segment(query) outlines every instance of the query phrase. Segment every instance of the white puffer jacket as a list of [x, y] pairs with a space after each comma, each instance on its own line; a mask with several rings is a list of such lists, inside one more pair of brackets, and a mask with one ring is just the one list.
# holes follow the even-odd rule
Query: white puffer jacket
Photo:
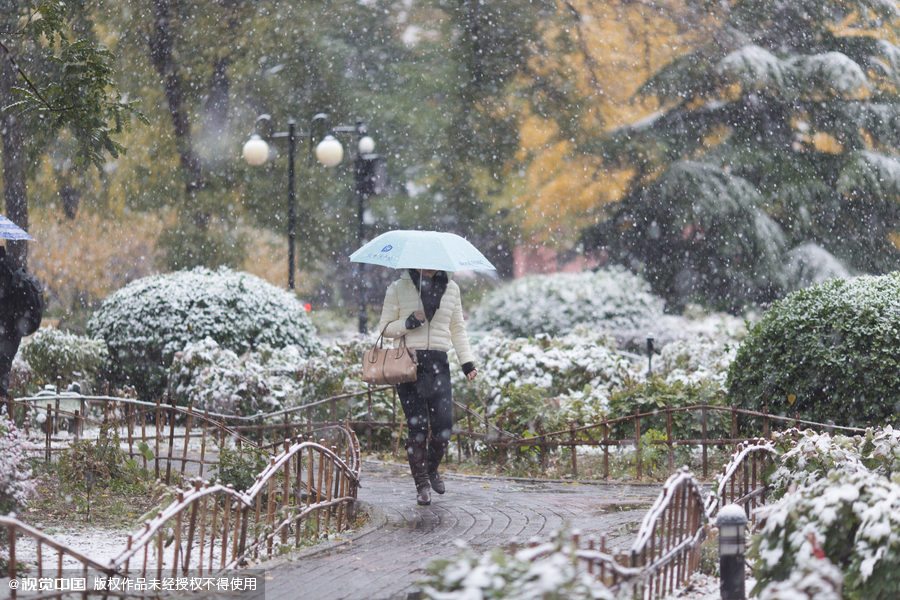
[[407, 346], [414, 349], [450, 351], [451, 347], [455, 349], [460, 365], [475, 361], [468, 339], [462, 310], [459, 286], [451, 278], [442, 297], [441, 302], [431, 321], [411, 330], [405, 328], [405, 321], [413, 312], [423, 310], [417, 290], [407, 270], [401, 272], [401, 278], [390, 285], [386, 292], [381, 319], [378, 328], [379, 332], [384, 332], [385, 338], [394, 339], [394, 347], [398, 347], [400, 338], [405, 335]]

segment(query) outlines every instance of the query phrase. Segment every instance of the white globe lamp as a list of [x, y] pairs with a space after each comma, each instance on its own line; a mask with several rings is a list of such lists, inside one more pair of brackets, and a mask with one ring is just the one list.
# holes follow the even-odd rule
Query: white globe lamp
[[326, 135], [316, 147], [316, 157], [319, 162], [325, 166], [329, 167], [333, 167], [339, 164], [343, 157], [343, 149], [339, 141], [331, 135]]
[[370, 154], [374, 151], [375, 147], [375, 143], [372, 137], [368, 136], [363, 136], [365, 137], [360, 138], [358, 143], [358, 147], [360, 154]]
[[259, 166], [263, 164], [268, 160], [269, 152], [269, 145], [256, 134], [253, 134], [250, 139], [244, 144], [242, 153], [245, 160], [250, 166]]

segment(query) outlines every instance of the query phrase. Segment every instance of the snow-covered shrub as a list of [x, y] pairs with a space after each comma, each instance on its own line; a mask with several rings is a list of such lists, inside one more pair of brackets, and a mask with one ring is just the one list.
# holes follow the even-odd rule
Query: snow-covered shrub
[[[196, 409], [223, 414], [248, 416], [300, 405], [341, 394], [361, 391], [367, 388], [361, 381], [361, 356], [371, 344], [357, 339], [336, 340], [324, 347], [321, 353], [306, 357], [298, 346], [275, 348], [265, 344], [240, 356], [216, 343], [213, 339], [207, 338], [199, 342], [188, 344], [183, 351], [176, 353], [169, 371], [170, 391], [180, 404], [193, 402]], [[352, 420], [365, 420], [368, 409], [368, 398], [361, 397], [342, 401], [340, 417], [349, 415]], [[373, 393], [373, 412], [376, 420], [389, 420], [393, 408], [389, 402], [390, 394]], [[316, 416], [330, 407], [324, 406], [316, 410]]]
[[35, 491], [35, 483], [32, 478], [32, 472], [28, 464], [24, 449], [27, 439], [23, 432], [17, 428], [4, 412], [0, 417], [0, 515], [5, 515], [16, 510], [24, 504]]
[[814, 242], [808, 242], [790, 250], [785, 257], [785, 264], [788, 283], [788, 289], [792, 291], [815, 285], [834, 278], [850, 278], [851, 274], [847, 267], [832, 254]]
[[690, 384], [709, 381], [713, 381], [724, 391], [728, 369], [736, 354], [739, 343], [735, 341], [734, 335], [710, 335], [702, 333], [697, 333], [676, 340], [663, 347], [658, 358], [654, 358], [654, 374], [664, 377], [668, 383], [679, 381]]
[[810, 430], [802, 431], [792, 429], [782, 433], [773, 432], [772, 436], [774, 445], [779, 455], [774, 471], [768, 476], [767, 481], [772, 486], [776, 498], [783, 496], [788, 490], [809, 485], [833, 472], [854, 473], [867, 471], [862, 453], [865, 440], [857, 436], [834, 436], [814, 432]]
[[37, 384], [52, 384], [59, 383], [66, 385], [74, 381], [89, 383], [95, 381], [100, 374], [108, 354], [105, 342], [101, 339], [94, 339], [66, 332], [54, 328], [46, 327], [38, 330], [27, 343], [23, 344], [20, 352], [27, 363]]
[[29, 365], [22, 356], [22, 347], [21, 345], [19, 351], [14, 358], [10, 372], [10, 380], [9, 389], [11, 394], [13, 390], [23, 390], [25, 396], [29, 391], [29, 387], [34, 380], [34, 376]]
[[663, 314], [664, 301], [650, 293], [648, 283], [624, 269], [616, 267], [593, 272], [534, 275], [515, 280], [486, 295], [475, 309], [471, 325], [473, 329], [487, 330], [498, 329], [511, 336], [528, 337], [544, 334], [555, 336], [566, 334], [581, 326], [601, 330], [615, 337], [620, 343], [643, 342], [649, 332], [654, 332], [658, 339], [673, 337], [673, 319]]
[[580, 328], [568, 335], [556, 338], [545, 335], [528, 338], [510, 339], [497, 332], [481, 337], [472, 345], [480, 375], [471, 382], [466, 381], [460, 370], [454, 371], [454, 391], [460, 401], [468, 399], [473, 406], [486, 405], [490, 414], [503, 410], [503, 405], [510, 400], [504, 394], [504, 389], [526, 386], [535, 386], [543, 389], [547, 399], [558, 404], [559, 408], [575, 414], [599, 416], [606, 412], [606, 402], [611, 388], [620, 386], [639, 375], [640, 370], [616, 350], [610, 338], [597, 332]]
[[569, 534], [558, 534], [553, 541], [537, 547], [520, 550], [511, 556], [497, 549], [479, 555], [463, 545], [457, 556], [449, 559], [443, 558], [433, 561], [427, 568], [428, 575], [421, 583], [423, 597], [433, 600], [483, 600], [487, 599], [542, 600], [613, 600], [614, 596], [606, 586], [585, 572], [578, 573], [577, 560], [573, 553], [574, 546]]
[[169, 383], [173, 396], [179, 404], [193, 403], [196, 410], [231, 415], [251, 415], [261, 412], [273, 412], [281, 407], [271, 390], [266, 384], [261, 366], [249, 359], [248, 355], [239, 356], [234, 352], [221, 346], [210, 337], [201, 341], [188, 344], [182, 352], [176, 352], [169, 373]]
[[305, 356], [319, 352], [321, 345], [299, 299], [293, 294], [274, 286], [255, 276], [222, 267], [215, 272], [202, 268], [149, 277], [135, 281], [109, 296], [94, 314], [88, 325], [90, 335], [105, 339], [109, 352], [110, 374], [114, 384], [132, 384], [142, 395], [159, 395], [166, 387], [166, 372], [176, 352], [183, 350], [186, 344], [210, 338], [226, 349], [241, 354], [267, 344], [273, 347], [296, 346]]
[[795, 569], [790, 573], [786, 580], [769, 582], [759, 595], [759, 600], [844, 600], [841, 591], [843, 576], [840, 570], [825, 557], [810, 556], [798, 558]]
[[779, 497], [793, 487], [807, 486], [833, 472], [855, 473], [860, 472], [869, 472], [889, 478], [900, 469], [900, 430], [895, 430], [889, 425], [883, 428], [867, 429], [865, 435], [847, 436], [792, 429], [782, 433], [773, 433], [773, 442], [779, 454], [776, 468], [767, 478], [768, 483], [773, 486], [775, 495]]
[[887, 600], [900, 597], [900, 572], [896, 567], [900, 558], [900, 486], [881, 476], [863, 471], [853, 473], [835, 472], [784, 496], [779, 501], [760, 510], [761, 523], [758, 534], [754, 537], [749, 554], [754, 561], [754, 574], [757, 581], [756, 593], [772, 583], [788, 580], [799, 567], [803, 557], [820, 555], [826, 558], [844, 573], [844, 597], [871, 600]]
[[831, 420], [840, 425], [864, 424], [870, 422], [876, 425], [887, 423], [900, 409], [900, 364], [896, 350], [900, 326], [900, 271], [884, 276], [866, 276], [850, 280], [836, 279], [796, 292], [773, 305], [751, 329], [730, 367], [727, 384], [730, 393], [740, 408], [762, 411], [767, 402], [769, 414], [792, 415], [797, 411], [801, 418], [819, 422]]

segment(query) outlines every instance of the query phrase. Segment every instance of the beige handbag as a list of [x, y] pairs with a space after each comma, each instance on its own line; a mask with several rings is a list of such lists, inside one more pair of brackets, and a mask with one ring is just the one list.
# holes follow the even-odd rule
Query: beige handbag
[[415, 381], [417, 377], [417, 368], [418, 364], [416, 352], [406, 346], [405, 336], [401, 337], [399, 348], [383, 348], [384, 334], [383, 331], [371, 349], [365, 352], [363, 360], [363, 382], [373, 385], [392, 385]]

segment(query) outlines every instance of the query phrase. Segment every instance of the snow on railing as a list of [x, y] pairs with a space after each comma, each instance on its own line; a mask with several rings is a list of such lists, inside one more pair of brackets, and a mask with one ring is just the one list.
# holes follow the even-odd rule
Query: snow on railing
[[759, 439], [746, 443], [739, 444], [729, 463], [723, 467], [723, 473], [716, 478], [716, 482], [706, 501], [705, 510], [707, 517], [712, 520], [720, 508], [728, 504], [738, 504], [744, 506], [748, 519], [752, 520], [755, 509], [763, 504], [768, 488], [762, 476], [776, 454], [774, 446], [770, 440]]
[[[572, 553], [583, 563], [587, 563], [587, 571], [608, 586], [617, 597], [640, 598], [647, 600], [663, 597], [686, 585], [699, 567], [700, 546], [707, 537], [709, 522], [704, 506], [702, 491], [696, 477], [685, 467], [667, 479], [662, 491], [644, 517], [629, 553], [607, 553], [605, 540], [601, 538], [600, 549], [595, 549], [594, 540], [589, 538], [587, 548], [580, 548], [580, 534], [573, 533], [572, 538], [575, 547]], [[516, 555], [533, 561], [556, 551], [557, 544], [534, 542], [529, 550], [520, 552]], [[517, 553], [515, 544], [510, 546], [510, 553]]]
[[46, 545], [56, 551], [58, 560], [50, 562], [62, 569], [64, 557], [70, 559], [67, 568], [79, 568], [86, 576], [90, 569], [104, 576], [117, 575], [143, 577], [184, 576], [192, 569], [207, 575], [241, 567], [264, 556], [270, 557], [281, 548], [325, 535], [333, 528], [337, 533], [350, 527], [357, 507], [357, 491], [360, 486], [360, 450], [358, 441], [352, 430], [344, 430], [349, 442], [340, 454], [337, 448], [324, 446], [324, 441], [285, 442], [285, 450], [271, 460], [248, 490], [240, 492], [230, 487], [194, 479], [193, 489], [177, 490], [171, 503], [158, 509], [137, 533], [128, 536], [125, 549], [107, 561], [94, 559], [11, 517], [0, 517], [0, 525], [8, 530], [10, 543], [9, 579], [16, 580], [16, 539], [28, 538], [37, 549], [37, 567], [40, 574], [45, 567], [41, 549]]
[[704, 507], [702, 492], [697, 480], [687, 468], [682, 468], [667, 480], [660, 495], [645, 515], [631, 550], [631, 566], [642, 570], [634, 589], [644, 598], [661, 597], [686, 584], [699, 566], [699, 547], [707, 536], [708, 520]]
[[[339, 432], [350, 427], [349, 423], [330, 422], [315, 430], [310, 423], [289, 422], [285, 411], [251, 417], [256, 421], [267, 419], [276, 414], [286, 418], [284, 423], [264, 426], [228, 425], [215, 413], [195, 411], [191, 405], [184, 407], [158, 401], [151, 403], [126, 397], [100, 396], [86, 396], [69, 392], [64, 392], [8, 401], [7, 406], [11, 415], [20, 415], [27, 434], [30, 425], [40, 427], [43, 432], [43, 445], [30, 444], [27, 450], [32, 454], [39, 453], [49, 462], [54, 452], [66, 452], [72, 442], [78, 442], [84, 435], [84, 424], [89, 423], [117, 434], [130, 459], [135, 458], [158, 479], [171, 483], [173, 474], [182, 478], [190, 474], [203, 476], [204, 469], [217, 462], [208, 456], [207, 449], [234, 444], [239, 450], [244, 444], [275, 453], [285, 439], [294, 439], [297, 429], [305, 429], [307, 433], [340, 424]], [[101, 403], [103, 411], [102, 421], [85, 417], [91, 403]], [[263, 443], [261, 432], [269, 429], [273, 443]], [[256, 441], [242, 435], [241, 431], [257, 431]], [[330, 398], [300, 408], [334, 401]], [[149, 460], [148, 453], [140, 450], [141, 444], [151, 451]], [[67, 432], [61, 437], [56, 435], [61, 431]], [[26, 415], [29, 410], [35, 414]]]

